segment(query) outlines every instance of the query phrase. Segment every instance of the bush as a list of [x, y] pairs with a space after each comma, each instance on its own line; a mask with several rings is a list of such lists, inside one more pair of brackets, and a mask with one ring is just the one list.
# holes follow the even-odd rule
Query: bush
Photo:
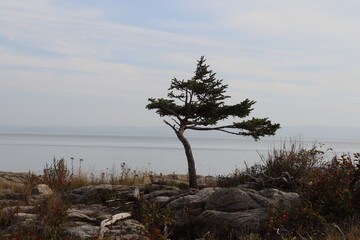
[[332, 162], [324, 163], [322, 166], [315, 169], [310, 173], [310, 182], [304, 189], [302, 196], [305, 199], [311, 202], [321, 215], [325, 216], [329, 219], [341, 219], [345, 217], [352, 216], [355, 212], [355, 210], [352, 199], [352, 183], [356, 180], [359, 170], [352, 160], [348, 155], [344, 155], [339, 158], [335, 157], [330, 161]]
[[[312, 172], [313, 169], [321, 164], [324, 158], [325, 152], [320, 149], [315, 145], [308, 149], [298, 142], [291, 142], [290, 145], [283, 143], [280, 149], [273, 148], [273, 150], [267, 156], [261, 155], [261, 162], [250, 167], [246, 166], [245, 170], [236, 169], [233, 173], [226, 176], [217, 176], [217, 185], [220, 187], [230, 187], [249, 182], [255, 182], [261, 187], [276, 187], [284, 190], [299, 191], [299, 188], [308, 180], [308, 174]], [[280, 180], [285, 176], [290, 176], [285, 181], [281, 182], [276, 180]]]
[[[69, 206], [62, 198], [55, 194], [53, 194], [47, 199], [38, 206], [36, 211], [37, 217], [26, 224], [20, 223], [15, 224], [11, 223], [11, 225], [15, 227], [9, 237], [3, 239], [20, 240], [71, 240], [64, 235], [63, 227], [65, 223], [67, 218], [67, 214], [66, 212]], [[9, 226], [10, 222], [6, 222], [6, 220], [11, 221], [11, 217], [14, 212], [9, 212], [2, 215], [0, 222], [0, 226], [5, 224], [5, 226]], [[14, 211], [18, 211], [15, 208]]]
[[143, 200], [141, 205], [140, 212], [139, 220], [144, 224], [146, 237], [150, 240], [167, 240], [171, 232], [171, 228], [173, 227], [175, 223], [173, 217], [168, 209], [159, 209], [159, 205], [152, 201]]
[[46, 165], [43, 171], [43, 179], [44, 181], [51, 189], [59, 191], [63, 191], [69, 188], [71, 184], [74, 173], [68, 168], [66, 163], [64, 159], [56, 160], [54, 157], [53, 162], [51, 165], [46, 164]]

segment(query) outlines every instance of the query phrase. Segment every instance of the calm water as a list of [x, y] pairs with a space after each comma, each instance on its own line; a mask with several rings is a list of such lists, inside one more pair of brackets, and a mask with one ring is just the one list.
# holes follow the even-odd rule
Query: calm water
[[[69, 134], [0, 133], [0, 171], [31, 171], [40, 173], [46, 163], [51, 163], [53, 158], [63, 158], [69, 161], [72, 157], [77, 166], [82, 158], [82, 168], [88, 172], [97, 172], [112, 168], [119, 169], [123, 161], [132, 169], [168, 173], [187, 173], [187, 165], [183, 147], [176, 137], [117, 136], [113, 135], [91, 135]], [[275, 146], [280, 146], [283, 141], [274, 139], [264, 139], [257, 142], [244, 138], [204, 138], [192, 137], [188, 139], [192, 146], [199, 174], [228, 174], [236, 168], [244, 168], [244, 161], [249, 165], [260, 161], [259, 154], [265, 154]], [[322, 149], [333, 148], [337, 153], [350, 152], [360, 152], [360, 141], [344, 141], [326, 140], [320, 142], [324, 145]], [[305, 146], [311, 147], [315, 141], [302, 141]]]

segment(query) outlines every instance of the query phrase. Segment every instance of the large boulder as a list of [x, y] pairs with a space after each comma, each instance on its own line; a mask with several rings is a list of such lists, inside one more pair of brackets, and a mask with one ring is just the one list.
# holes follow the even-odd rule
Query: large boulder
[[3, 186], [8, 186], [23, 185], [28, 181], [28, 177], [31, 175], [28, 173], [20, 173], [6, 172], [0, 171], [0, 185]]
[[93, 239], [99, 235], [100, 227], [98, 226], [91, 225], [87, 223], [81, 222], [71, 222], [66, 225], [64, 229], [65, 234], [75, 239], [82, 240]]
[[136, 186], [132, 187], [128, 187], [121, 185], [116, 185], [102, 184], [100, 185], [91, 185], [78, 188], [74, 189], [66, 194], [67, 199], [72, 203], [76, 204], [83, 203], [87, 204], [92, 203], [105, 203], [110, 200], [121, 199], [125, 201], [133, 200], [139, 198], [139, 194], [140, 194], [139, 190]]
[[176, 229], [180, 229], [180, 232], [183, 232], [182, 228], [187, 226], [187, 225], [191, 224], [191, 219], [196, 216], [200, 214], [204, 209], [207, 199], [215, 192], [215, 188], [205, 188], [197, 192], [195, 191], [186, 193], [184, 196], [176, 198], [175, 200], [169, 202], [165, 206], [173, 211], [176, 224]]
[[181, 191], [179, 190], [157, 190], [159, 191], [154, 191], [150, 193], [144, 195], [143, 198], [146, 199], [153, 199], [160, 196], [167, 197], [171, 197], [181, 193]]
[[299, 198], [297, 193], [288, 193], [275, 189], [265, 189], [258, 191], [252, 189], [240, 188], [206, 188], [193, 195], [183, 196], [165, 205], [174, 211], [174, 215], [176, 222], [174, 234], [179, 235], [186, 232], [194, 235], [191, 237], [200, 237], [209, 232], [213, 234], [219, 239], [236, 239], [244, 234], [261, 232], [265, 223], [270, 218], [269, 213], [271, 209], [284, 210], [289, 209], [293, 201]]
[[285, 210], [289, 209], [293, 201], [299, 198], [297, 193], [288, 193], [275, 189], [265, 189], [258, 191], [251, 189], [228, 188], [217, 190], [206, 202], [204, 211], [201, 214], [194, 218], [193, 224], [196, 235], [201, 236], [207, 232], [211, 232], [220, 238], [227, 238], [231, 239], [236, 238], [244, 234], [255, 233], [261, 232], [269, 218], [269, 209]]

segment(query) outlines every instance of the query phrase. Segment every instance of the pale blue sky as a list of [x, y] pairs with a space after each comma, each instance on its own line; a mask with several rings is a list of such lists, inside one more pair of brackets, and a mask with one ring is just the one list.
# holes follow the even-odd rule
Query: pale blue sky
[[267, 117], [284, 125], [360, 126], [360, 84], [359, 80], [360, 72], [360, 3], [356, 1], [266, 0], [226, 0], [222, 1], [202, 0], [161, 0], [155, 1], [141, 0], [0, 0], [0, 125], [103, 125], [148, 126], [162, 125], [161, 119], [153, 112], [145, 109], [148, 97], [165, 97], [172, 77], [190, 79], [195, 68], [196, 60], [204, 54], [209, 65], [229, 87], [228, 93], [232, 96], [229, 103], [235, 103], [246, 98], [257, 100], [253, 116]]

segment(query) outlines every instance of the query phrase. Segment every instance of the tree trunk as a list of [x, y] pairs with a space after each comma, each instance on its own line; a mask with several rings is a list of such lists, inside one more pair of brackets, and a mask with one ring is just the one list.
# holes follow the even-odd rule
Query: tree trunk
[[195, 164], [194, 158], [192, 152], [191, 147], [189, 143], [183, 134], [184, 130], [179, 130], [175, 133], [177, 133], [178, 138], [182, 143], [184, 147], [187, 159], [188, 165], [189, 184], [189, 187], [192, 188], [197, 188], [197, 180]]

